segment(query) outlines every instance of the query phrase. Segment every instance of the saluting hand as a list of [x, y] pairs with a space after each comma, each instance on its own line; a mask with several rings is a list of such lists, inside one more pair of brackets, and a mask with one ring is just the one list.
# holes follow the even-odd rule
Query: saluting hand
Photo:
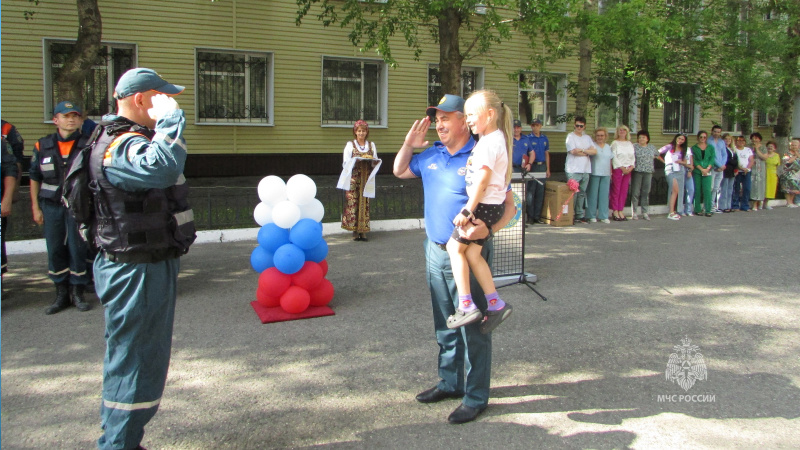
[[159, 120], [168, 113], [179, 108], [177, 101], [172, 97], [165, 94], [158, 94], [152, 97], [153, 108], [148, 109], [148, 115], [153, 119], [157, 121]]
[[425, 118], [415, 121], [407, 134], [404, 142], [404, 146], [409, 146], [413, 148], [425, 148], [429, 146], [429, 142], [425, 138], [431, 122], [429, 117], [426, 116]]

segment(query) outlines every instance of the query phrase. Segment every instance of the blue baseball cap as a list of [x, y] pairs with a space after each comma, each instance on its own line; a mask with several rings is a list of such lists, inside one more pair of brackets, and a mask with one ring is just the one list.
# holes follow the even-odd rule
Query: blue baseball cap
[[159, 76], [154, 70], [145, 68], [135, 68], [129, 70], [121, 76], [115, 88], [114, 98], [119, 99], [128, 97], [137, 93], [153, 90], [160, 93], [170, 95], [176, 95], [182, 92], [186, 88], [169, 83]]
[[464, 108], [465, 100], [459, 96], [449, 94], [445, 94], [440, 100], [438, 105], [428, 107], [426, 111], [427, 115], [432, 117], [435, 116], [437, 110], [444, 112], [464, 112]]
[[83, 113], [80, 107], [69, 101], [62, 101], [56, 105], [53, 111], [53, 115], [55, 116], [58, 114], [67, 114], [73, 112], [77, 113], [80, 115]]

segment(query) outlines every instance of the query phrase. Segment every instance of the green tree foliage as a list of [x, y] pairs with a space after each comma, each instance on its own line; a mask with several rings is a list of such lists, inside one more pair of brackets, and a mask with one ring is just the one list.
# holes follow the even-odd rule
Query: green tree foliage
[[606, 2], [601, 14], [590, 24], [589, 36], [593, 43], [594, 77], [607, 80], [603, 85], [612, 91], [594, 90], [592, 98], [596, 104], [609, 101], [609, 94], [619, 95], [622, 102], [620, 117], [623, 123], [627, 123], [630, 102], [634, 95], [639, 95], [640, 124], [648, 124], [650, 106], [659, 107], [665, 102], [673, 100], [675, 93], [686, 90], [671, 88], [678, 84], [696, 85], [698, 102], [713, 97], [715, 84], [708, 81], [717, 78], [715, 70], [715, 53], [720, 43], [716, 37], [720, 27], [719, 19], [713, 6], [714, 1], [702, 2], [690, 0], [630, 0], [624, 1]]
[[442, 88], [445, 93], [460, 93], [462, 63], [473, 57], [486, 54], [493, 45], [510, 38], [513, 23], [518, 17], [516, 0], [388, 0], [384, 1], [368, 0], [297, 0], [298, 9], [296, 22], [299, 26], [303, 19], [312, 13], [312, 8], [316, 7], [316, 16], [326, 27], [338, 23], [341, 27], [350, 29], [349, 40], [363, 52], [376, 51], [392, 68], [398, 64], [391, 50], [395, 37], [402, 38], [408, 48], [412, 49], [415, 59], [419, 58], [427, 44], [436, 43], [439, 47], [439, 68], [442, 78]]

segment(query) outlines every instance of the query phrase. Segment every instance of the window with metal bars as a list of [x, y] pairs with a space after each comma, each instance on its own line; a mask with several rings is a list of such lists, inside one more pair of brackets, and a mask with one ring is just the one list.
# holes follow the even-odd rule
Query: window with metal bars
[[519, 76], [519, 102], [518, 107], [519, 121], [528, 124], [535, 119], [541, 120], [545, 129], [556, 130], [563, 130], [564, 126], [563, 118], [566, 113], [566, 98], [564, 94], [566, 79], [565, 75], [522, 72]]
[[662, 131], [669, 134], [676, 133], [694, 134], [696, 131], [697, 116], [696, 105], [696, 86], [689, 84], [672, 83], [667, 86], [667, 96], [668, 100], [664, 101], [663, 108], [663, 118]]
[[198, 50], [196, 55], [197, 77], [196, 89], [197, 101], [197, 123], [243, 124], [272, 124], [270, 86], [272, 74], [271, 65], [272, 55], [269, 53], [231, 52], [211, 50]]
[[[473, 92], [482, 88], [483, 81], [482, 76], [483, 69], [476, 67], [462, 67], [460, 96], [465, 99]], [[438, 66], [433, 65], [428, 68], [428, 105], [437, 105], [444, 94], [441, 84], [441, 75]]]
[[385, 94], [386, 88], [384, 75], [385, 67], [383, 62], [368, 60], [329, 58], [325, 57], [323, 61], [322, 84], [322, 125], [351, 125], [358, 120], [364, 120], [372, 125], [385, 125]]
[[[83, 88], [84, 101], [83, 108], [87, 116], [94, 119], [98, 119], [108, 113], [115, 111], [116, 105], [113, 95], [114, 88], [118, 79], [128, 70], [136, 66], [136, 46], [132, 44], [103, 44], [90, 74], [85, 81]], [[44, 119], [49, 120], [52, 116], [53, 107], [59, 102], [72, 99], [63, 98], [55, 82], [68, 59], [75, 43], [67, 41], [54, 41], [46, 40], [45, 45], [45, 81], [46, 87]]]

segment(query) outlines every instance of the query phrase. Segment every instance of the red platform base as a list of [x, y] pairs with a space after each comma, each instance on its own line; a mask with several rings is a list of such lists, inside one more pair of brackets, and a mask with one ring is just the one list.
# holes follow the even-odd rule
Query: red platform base
[[330, 307], [326, 306], [317, 307], [311, 306], [305, 311], [301, 313], [295, 314], [285, 312], [281, 307], [266, 308], [257, 301], [252, 301], [251, 305], [263, 324], [269, 323], [295, 320], [335, 315], [334, 311]]

